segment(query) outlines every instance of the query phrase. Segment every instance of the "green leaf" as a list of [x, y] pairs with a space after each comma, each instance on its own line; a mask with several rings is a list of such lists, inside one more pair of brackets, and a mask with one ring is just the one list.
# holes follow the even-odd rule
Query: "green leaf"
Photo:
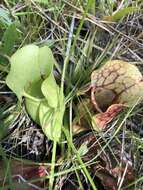
[[41, 103], [42, 101], [43, 103], [44, 98], [43, 93], [42, 95], [41, 88], [42, 80], [40, 80], [36, 82], [31, 84], [24, 94], [26, 98], [25, 99], [25, 103], [26, 109], [28, 113], [31, 117], [36, 123], [40, 124], [39, 117], [39, 107]]
[[61, 112], [59, 117], [58, 112], [53, 109], [48, 107], [47, 101], [45, 101], [40, 104], [39, 114], [40, 122], [40, 123], [42, 127], [42, 129], [44, 133], [48, 138], [48, 139], [53, 140], [59, 141], [59, 139], [61, 135], [61, 127], [62, 123], [61, 118], [62, 120], [61, 116]]
[[88, 141], [86, 141], [85, 143], [84, 141], [84, 145], [83, 143], [78, 150], [78, 152], [81, 157], [88, 153], [89, 150], [87, 144], [88, 146]]
[[53, 111], [53, 109], [51, 109], [48, 105], [48, 104], [47, 100], [43, 100], [45, 101], [41, 102], [39, 109], [39, 118], [40, 124], [41, 126], [46, 122], [44, 121], [48, 118], [46, 117], [49, 117], [49, 113], [50, 114], [50, 116]]
[[44, 46], [40, 48], [39, 49], [38, 62], [40, 74], [40, 78], [41, 76], [43, 80], [48, 76], [49, 76], [52, 71], [53, 71], [53, 67], [56, 63], [56, 61], [53, 56], [53, 54], [51, 50], [48, 46]]
[[43, 131], [47, 137], [51, 140], [55, 141], [59, 141], [59, 140], [61, 136], [61, 131], [63, 119], [63, 112], [59, 110], [57, 110], [53, 112], [52, 108], [51, 110], [50, 108], [49, 111], [47, 113], [42, 126]]
[[9, 25], [5, 32], [2, 40], [3, 42], [2, 52], [3, 52], [8, 55], [10, 55], [12, 52], [15, 42], [18, 38], [18, 32], [16, 27], [16, 23], [11, 23], [13, 24]]
[[24, 94], [24, 89], [25, 89], [33, 83], [42, 79], [44, 80], [51, 72], [52, 69], [55, 62], [55, 60], [50, 49], [46, 46], [39, 48], [38, 46], [34, 45], [28, 45], [20, 49], [12, 56], [10, 60], [11, 62], [11, 68], [9, 73], [6, 79], [6, 82], [9, 87], [17, 96], [20, 101], [21, 101], [22, 97]]
[[0, 8], [0, 25], [2, 23], [4, 25], [10, 25], [12, 23], [9, 12], [5, 9], [4, 8]]
[[7, 85], [14, 91], [19, 99], [20, 101], [22, 98], [22, 96], [25, 96], [26, 102], [26, 107], [27, 111], [33, 120], [37, 123], [41, 125], [44, 132], [46, 136], [50, 139], [55, 141], [59, 141], [61, 134], [61, 130], [63, 119], [64, 112], [65, 108], [64, 96], [62, 92], [63, 91], [59, 92], [59, 88], [52, 73], [53, 69], [53, 65], [56, 64], [55, 60], [50, 49], [46, 45], [40, 48], [35, 45], [29, 45], [22, 48], [15, 53], [11, 58], [11, 68], [10, 72], [7, 77], [6, 80]]
[[48, 138], [49, 139], [55, 141], [59, 141], [61, 136], [61, 130], [63, 123], [63, 117], [65, 108], [64, 103], [65, 102], [60, 102], [61, 105], [62, 106], [55, 109], [48, 107], [48, 103], [45, 99], [40, 105], [39, 112], [39, 116], [40, 124], [44, 133]]
[[36, 2], [47, 5], [49, 4], [49, 1], [47, 0], [33, 0]]
[[95, 15], [96, 4], [96, 0], [90, 0], [89, 9], [89, 13], [92, 13], [90, 14]]
[[11, 58], [11, 69], [6, 79], [6, 82], [10, 89], [14, 91], [19, 99], [20, 101], [22, 97], [24, 92], [24, 88], [30, 84], [31, 83], [40, 78], [40, 74], [38, 62], [38, 57], [39, 49], [37, 46], [33, 45], [28, 45], [18, 50]]
[[55, 80], [53, 74], [51, 73], [48, 78], [46, 78], [44, 82], [42, 84], [41, 89], [43, 94], [48, 102], [49, 106], [55, 108], [58, 106], [59, 94], [59, 89], [58, 85], [57, 85]]
[[41, 101], [40, 99], [37, 99], [37, 101], [31, 100], [30, 98], [26, 98], [26, 99], [25, 103], [26, 109], [28, 113], [32, 119], [34, 121], [38, 124], [40, 124], [39, 121], [39, 108]]
[[125, 8], [121, 10], [120, 10], [114, 14], [110, 16], [106, 16], [102, 19], [104, 20], [111, 21], [117, 21], [126, 16], [129, 14], [131, 14], [131, 13], [139, 11], [139, 8], [135, 7], [127, 7]]

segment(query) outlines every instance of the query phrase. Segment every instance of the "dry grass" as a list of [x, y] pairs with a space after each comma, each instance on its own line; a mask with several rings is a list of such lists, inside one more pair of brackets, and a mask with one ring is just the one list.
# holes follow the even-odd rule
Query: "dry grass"
[[[83, 169], [86, 165], [92, 178], [94, 175], [90, 169], [97, 159], [101, 157], [103, 152], [106, 154], [110, 153], [116, 160], [118, 156], [121, 157], [119, 163], [120, 166], [123, 152], [127, 154], [134, 170], [136, 174], [135, 185], [135, 190], [141, 190], [143, 185], [143, 118], [142, 103], [129, 110], [121, 114], [108, 126], [108, 130], [101, 133], [91, 131], [92, 135], [96, 136], [97, 142], [104, 141], [100, 144], [101, 150], [98, 154], [94, 154], [86, 160], [84, 157], [86, 154], [74, 150], [73, 145], [77, 141], [79, 137], [74, 137], [70, 130], [75, 113], [76, 105], [83, 99], [77, 97], [77, 91], [90, 81], [90, 76], [92, 71], [97, 68], [107, 60], [114, 59], [120, 59], [131, 62], [139, 67], [140, 71], [143, 72], [143, 17], [142, 10], [139, 10], [115, 21], [109, 21], [102, 19], [106, 16], [112, 15], [115, 10], [120, 10], [130, 6], [142, 9], [142, 1], [115, 1], [115, 4], [111, 1], [98, 1], [90, 0], [87, 9], [87, 1], [52, 0], [47, 1], [33, 0], [24, 1], [8, 0], [4, 0], [0, 7], [0, 20], [1, 32], [0, 36], [1, 40], [0, 47], [0, 101], [1, 105], [0, 112], [0, 126], [3, 132], [0, 136], [1, 140], [0, 154], [2, 159], [6, 156], [13, 158], [14, 157], [24, 158], [39, 162], [50, 162], [51, 156], [52, 143], [47, 140], [38, 126], [32, 122], [25, 110], [24, 103], [19, 105], [15, 96], [5, 85], [5, 78], [10, 67], [9, 58], [16, 50], [26, 44], [33, 43], [40, 45], [45, 44], [51, 47], [57, 61], [59, 65], [55, 65], [55, 76], [58, 82], [60, 83], [65, 57], [69, 56], [65, 80], [66, 113], [65, 126], [69, 127], [70, 135], [70, 141], [64, 138], [64, 143], [61, 143], [57, 149], [57, 160], [62, 156], [59, 162], [63, 164], [55, 170], [54, 174], [55, 178], [55, 189], [60, 189], [60, 187], [67, 189], [71, 188], [70, 183], [76, 181], [80, 189], [91, 189], [92, 184], [87, 185], [88, 174], [83, 172]], [[125, 176], [121, 176], [118, 189], [126, 189], [122, 185], [122, 179]], [[96, 185], [98, 190], [105, 188], [101, 184], [101, 179]], [[78, 156], [76, 158], [75, 154], [84, 159], [84, 166], [79, 161]], [[68, 178], [70, 182], [67, 187], [62, 185], [68, 181], [64, 179]], [[88, 145], [88, 150], [94, 146], [95, 142]], [[11, 24], [15, 25], [14, 29], [10, 29]], [[118, 145], [120, 150], [118, 154], [116, 152]], [[82, 150], [86, 152], [86, 146]], [[9, 179], [9, 186], [12, 183]], [[8, 165], [8, 159], [6, 164]]]

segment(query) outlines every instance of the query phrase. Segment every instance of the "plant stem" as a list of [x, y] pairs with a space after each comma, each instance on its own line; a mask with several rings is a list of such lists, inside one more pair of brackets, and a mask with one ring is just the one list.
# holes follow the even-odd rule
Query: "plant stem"
[[54, 141], [52, 152], [52, 157], [51, 170], [49, 180], [49, 190], [53, 190], [54, 178], [55, 163], [56, 155], [56, 151], [57, 143], [58, 142]]
[[79, 162], [82, 167], [84, 172], [88, 179], [93, 189], [93, 190], [97, 190], [97, 188], [94, 183], [94, 182], [87, 169], [85, 164], [83, 162], [79, 154], [71, 140], [69, 133], [69, 131], [63, 127], [62, 129], [66, 137], [68, 142], [71, 147], [71, 148], [76, 155], [77, 158]]

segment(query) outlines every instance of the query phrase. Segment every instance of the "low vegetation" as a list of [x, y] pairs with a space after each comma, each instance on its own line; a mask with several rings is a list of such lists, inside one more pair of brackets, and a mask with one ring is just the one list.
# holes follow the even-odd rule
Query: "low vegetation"
[[1, 129], [0, 138], [0, 189], [27, 190], [94, 190], [141, 190], [143, 185], [143, 112], [142, 108], [143, 102], [143, 71], [142, 67], [143, 61], [142, 51], [143, 27], [142, 12], [143, 4], [141, 0], [122, 1], [98, 0], [19, 0], [4, 0], [0, 5], [0, 40], [0, 125]]

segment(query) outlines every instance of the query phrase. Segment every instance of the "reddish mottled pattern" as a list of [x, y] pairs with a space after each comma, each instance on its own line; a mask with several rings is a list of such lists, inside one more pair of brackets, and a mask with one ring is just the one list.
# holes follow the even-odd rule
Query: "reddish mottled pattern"
[[[113, 61], [109, 61], [99, 69], [94, 71], [93, 72], [91, 76], [91, 100], [93, 104], [96, 109], [100, 114], [98, 114], [93, 117], [94, 122], [93, 123], [96, 123], [96, 128], [102, 129], [105, 128], [108, 123], [122, 110], [124, 106], [132, 106], [136, 104], [139, 99], [142, 100], [143, 94], [143, 78], [141, 73], [136, 66], [130, 63], [124, 61], [116, 60], [111, 60]], [[108, 109], [103, 113], [101, 108], [108, 99], [111, 99], [111, 103], [112, 104], [108, 105]], [[97, 91], [100, 87], [100, 92], [98, 95]], [[108, 93], [111, 96], [107, 96], [107, 91], [108, 89]], [[101, 100], [97, 103], [97, 99]]]
[[97, 114], [94, 116], [97, 127], [102, 130], [103, 129], [104, 129], [109, 122], [125, 107], [121, 104], [114, 104], [108, 108], [106, 112]]

